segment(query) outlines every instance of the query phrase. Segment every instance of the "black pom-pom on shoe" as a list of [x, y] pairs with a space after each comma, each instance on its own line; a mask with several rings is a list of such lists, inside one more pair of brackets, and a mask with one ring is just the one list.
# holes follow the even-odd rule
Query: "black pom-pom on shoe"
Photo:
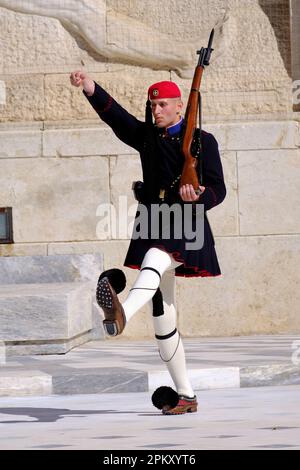
[[107, 277], [109, 282], [117, 294], [118, 294], [124, 290], [126, 285], [126, 278], [124, 273], [122, 270], [115, 268], [102, 272], [98, 280], [98, 282], [105, 277]]
[[175, 391], [170, 387], [166, 386], [162, 386], [157, 389], [154, 392], [152, 396], [152, 402], [155, 407], [159, 409], [162, 409], [166, 407], [172, 408], [176, 407], [179, 401], [179, 396], [176, 391]]

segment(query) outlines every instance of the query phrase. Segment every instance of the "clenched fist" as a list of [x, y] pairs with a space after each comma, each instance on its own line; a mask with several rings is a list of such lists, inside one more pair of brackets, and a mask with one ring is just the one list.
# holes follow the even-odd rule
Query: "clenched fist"
[[92, 96], [95, 90], [95, 84], [93, 80], [84, 72], [79, 70], [80, 71], [75, 71], [71, 73], [70, 77], [70, 81], [73, 86], [78, 87], [82, 86], [83, 88], [89, 96]]

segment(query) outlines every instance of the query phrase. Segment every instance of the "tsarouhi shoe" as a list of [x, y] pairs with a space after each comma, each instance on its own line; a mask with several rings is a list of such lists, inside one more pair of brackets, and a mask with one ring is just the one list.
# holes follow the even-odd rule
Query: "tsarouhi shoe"
[[179, 395], [179, 400], [177, 405], [173, 408], [169, 407], [171, 406], [165, 405], [162, 409], [162, 413], [165, 415], [176, 415], [194, 412], [198, 411], [197, 410], [198, 405], [196, 395], [192, 398], [183, 396], [184, 395]]
[[96, 297], [97, 303], [103, 310], [105, 318], [103, 322], [104, 328], [106, 332], [109, 336], [116, 336], [122, 333], [126, 323], [126, 319], [124, 310], [116, 294], [120, 292], [125, 288], [126, 280], [124, 273], [118, 269], [111, 269], [106, 271], [105, 271], [100, 275], [97, 286]]
[[175, 415], [188, 413], [197, 411], [197, 400], [196, 395], [192, 398], [181, 395], [178, 395], [178, 393], [170, 387], [166, 386], [162, 386], [155, 390], [152, 396], [152, 402], [154, 406], [161, 410], [164, 415]]

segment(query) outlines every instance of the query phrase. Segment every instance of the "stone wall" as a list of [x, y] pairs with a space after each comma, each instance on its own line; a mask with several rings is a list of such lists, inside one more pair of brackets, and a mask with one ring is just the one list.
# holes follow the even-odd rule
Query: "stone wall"
[[[300, 153], [299, 124], [295, 121], [206, 124], [206, 129], [214, 134], [219, 142], [228, 192], [225, 201], [218, 207], [209, 211], [208, 216], [214, 232], [222, 273], [220, 278], [177, 279], [177, 301], [180, 329], [185, 336], [296, 332], [300, 330], [299, 309], [299, 250], [300, 232], [298, 203], [299, 199]], [[0, 157], [1, 161], [0, 192], [1, 205], [13, 207], [15, 245], [0, 245], [0, 255], [44, 255], [80, 253], [104, 253], [104, 268], [122, 267], [129, 241], [110, 231], [100, 231], [98, 226], [97, 205], [110, 201], [119, 213], [119, 196], [126, 196], [133, 215], [136, 206], [131, 190], [131, 182], [141, 178], [139, 157], [131, 148], [119, 142], [107, 126], [70, 128], [18, 129], [12, 124], [4, 129], [2, 123]], [[150, 312], [147, 307], [130, 321], [124, 337], [143, 338], [153, 335]], [[120, 295], [123, 300], [137, 274], [135, 270], [124, 268], [128, 280], [127, 289]]]
[[[177, 279], [177, 302], [180, 330], [186, 336], [300, 332], [299, 307], [299, 159], [300, 145], [298, 115], [292, 113], [292, 92], [289, 0], [210, 0], [166, 1], [111, 0], [91, 17], [85, 15], [84, 4], [103, 6], [103, 0], [77, 0], [82, 7], [77, 19], [66, 13], [50, 17], [45, 10], [36, 15], [21, 9], [39, 1], [0, 0], [0, 164], [0, 207], [13, 206], [14, 245], [0, 245], [0, 256], [7, 256], [100, 253], [104, 255], [104, 269], [122, 266], [129, 242], [129, 238], [104, 231], [98, 224], [97, 207], [102, 203], [113, 203], [117, 210], [120, 196], [127, 196], [133, 214], [135, 206], [130, 183], [141, 178], [139, 157], [132, 149], [120, 143], [109, 129], [101, 123], [79, 89], [70, 86], [69, 75], [73, 69], [84, 69], [134, 115], [143, 118], [147, 86], [153, 82], [171, 78], [180, 85], [186, 100], [196, 59], [195, 50], [206, 44], [209, 31], [217, 19], [215, 49], [210, 67], [205, 70], [202, 86], [204, 127], [215, 135], [220, 145], [228, 193], [224, 203], [208, 213], [215, 237], [217, 250], [223, 275], [219, 278]], [[154, 336], [149, 311], [145, 308], [131, 320], [124, 336], [137, 339]], [[123, 300], [138, 272], [124, 267], [128, 283]], [[107, 23], [106, 36], [100, 26], [102, 20]]]
[[[204, 75], [202, 84], [204, 117], [208, 120], [225, 120], [285, 118], [291, 113], [291, 78], [289, 10], [289, 0], [213, 0], [180, 2], [176, 0], [150, 0], [146, 2], [122, 0], [109, 0], [105, 9], [103, 0], [77, 0], [78, 15], [76, 21], [68, 12], [55, 9], [56, 18], [47, 16], [53, 14], [53, 9], [40, 9], [41, 16], [28, 14], [30, 4], [40, 4], [39, 0], [24, 2], [20, 0], [0, 0], [0, 80], [5, 82], [7, 91], [6, 106], [1, 105], [0, 122], [36, 121], [87, 120], [94, 118], [93, 110], [83, 102], [79, 90], [70, 87], [69, 74], [73, 69], [85, 69], [135, 115], [143, 116], [147, 87], [151, 82], [170, 77], [181, 85], [185, 99], [188, 95], [193, 69], [197, 60], [196, 50], [202, 46], [206, 46], [210, 29], [218, 22], [211, 63]], [[98, 5], [87, 19], [84, 4]], [[105, 18], [107, 27], [100, 27]]]
[[297, 94], [297, 103], [294, 103], [294, 110], [300, 112], [300, 50], [300, 3], [295, 0], [290, 0], [291, 8], [291, 38], [292, 52], [291, 56], [292, 74], [293, 81], [297, 83], [295, 87]]

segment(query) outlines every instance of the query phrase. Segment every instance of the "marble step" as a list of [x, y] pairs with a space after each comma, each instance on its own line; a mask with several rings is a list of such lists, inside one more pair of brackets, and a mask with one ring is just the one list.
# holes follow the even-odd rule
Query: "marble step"
[[[168, 373], [164, 368], [150, 372], [122, 367], [121, 361], [118, 367], [97, 367], [85, 368], [57, 367], [54, 363], [43, 370], [36, 369], [18, 370], [8, 363], [0, 369], [0, 396], [57, 395], [92, 394], [97, 393], [152, 392], [161, 385], [173, 386]], [[224, 367], [192, 369], [188, 372], [194, 390], [200, 390], [282, 385], [291, 385], [300, 384], [300, 366], [290, 366], [286, 364], [269, 364], [271, 365], [244, 367]]]
[[103, 254], [74, 254], [70, 255], [29, 256], [0, 257], [0, 284], [23, 284], [71, 282], [78, 282], [91, 281], [96, 285], [97, 280], [103, 268]]
[[92, 329], [92, 290], [90, 282], [77, 282], [67, 283], [56, 283], [0, 285], [0, 339], [5, 345], [5, 355], [19, 354], [44, 354], [65, 353], [73, 347], [89, 340], [89, 333]]

